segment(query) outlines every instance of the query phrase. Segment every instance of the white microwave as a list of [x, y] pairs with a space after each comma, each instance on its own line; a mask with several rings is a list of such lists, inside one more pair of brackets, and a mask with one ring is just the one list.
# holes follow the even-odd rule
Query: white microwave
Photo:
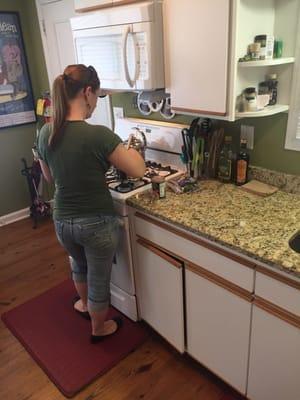
[[163, 38], [162, 19], [162, 1], [153, 0], [135, 4], [105, 9], [70, 19], [71, 23], [76, 54], [77, 62], [87, 65], [91, 65], [97, 70], [101, 83], [101, 88], [111, 90], [124, 90], [128, 91], [143, 90], [152, 90], [164, 88]]

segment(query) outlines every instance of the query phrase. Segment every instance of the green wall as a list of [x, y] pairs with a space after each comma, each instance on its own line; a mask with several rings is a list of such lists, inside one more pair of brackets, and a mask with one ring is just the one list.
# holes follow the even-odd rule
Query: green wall
[[[36, 129], [36, 124], [28, 124], [23, 126], [0, 129], [0, 185], [1, 189], [0, 206], [0, 216], [25, 208], [30, 204], [29, 194], [25, 178], [20, 174], [21, 166], [20, 158], [25, 157], [30, 164], [32, 159], [31, 148], [34, 140]], [[26, 54], [35, 98], [39, 97], [42, 92], [49, 87], [43, 53], [42, 46], [34, 0], [0, 0], [0, 11], [18, 11], [22, 28]]]
[[[254, 149], [249, 152], [252, 165], [258, 166], [274, 170], [291, 174], [300, 175], [300, 152], [287, 150], [284, 149], [286, 127], [288, 114], [286, 112], [269, 117], [253, 118], [245, 119], [234, 122], [218, 122], [220, 126], [224, 126], [225, 134], [232, 134], [236, 149], [239, 141], [240, 129], [240, 124], [253, 125], [255, 129], [254, 140]], [[123, 107], [125, 116], [130, 117], [134, 117], [148, 119], [153, 119], [167, 121], [157, 113], [153, 113], [148, 117], [140, 114], [135, 104], [135, 95], [130, 93], [121, 93], [112, 96], [112, 100], [113, 106]], [[175, 122], [189, 124], [194, 117], [186, 116], [176, 116], [169, 122]]]

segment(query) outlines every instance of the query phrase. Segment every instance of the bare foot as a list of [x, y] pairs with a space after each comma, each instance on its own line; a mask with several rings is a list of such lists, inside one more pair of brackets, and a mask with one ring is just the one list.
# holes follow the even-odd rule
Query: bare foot
[[118, 326], [116, 322], [112, 320], [108, 320], [104, 322], [103, 329], [96, 332], [93, 332], [93, 335], [98, 336], [105, 336], [115, 333], [118, 328]]
[[82, 312], [84, 312], [88, 311], [87, 307], [83, 305], [82, 301], [80, 298], [74, 305], [75, 310]]

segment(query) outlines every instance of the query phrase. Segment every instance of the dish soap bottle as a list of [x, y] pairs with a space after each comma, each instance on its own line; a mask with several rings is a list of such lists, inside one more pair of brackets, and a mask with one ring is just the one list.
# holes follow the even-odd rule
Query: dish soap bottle
[[222, 182], [226, 183], [231, 181], [232, 179], [232, 171], [233, 153], [231, 147], [232, 141], [232, 137], [230, 136], [225, 136], [224, 143], [224, 145], [221, 151], [219, 159], [218, 168], [218, 177]]
[[247, 141], [244, 139], [241, 140], [240, 151], [238, 155], [237, 154], [236, 167], [236, 185], [242, 185], [246, 183], [247, 183], [248, 179], [249, 156], [246, 149], [247, 149]]

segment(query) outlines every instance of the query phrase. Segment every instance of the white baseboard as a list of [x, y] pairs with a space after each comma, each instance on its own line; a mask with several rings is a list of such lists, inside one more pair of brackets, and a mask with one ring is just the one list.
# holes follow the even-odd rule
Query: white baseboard
[[[29, 207], [14, 212], [0, 217], [0, 227], [29, 217], [30, 215], [30, 211]], [[49, 201], [49, 202], [52, 208], [53, 208], [53, 199]]]
[[2, 226], [18, 221], [22, 219], [28, 218], [30, 215], [30, 211], [29, 207], [24, 209], [23, 209], [0, 217], [0, 226]]

